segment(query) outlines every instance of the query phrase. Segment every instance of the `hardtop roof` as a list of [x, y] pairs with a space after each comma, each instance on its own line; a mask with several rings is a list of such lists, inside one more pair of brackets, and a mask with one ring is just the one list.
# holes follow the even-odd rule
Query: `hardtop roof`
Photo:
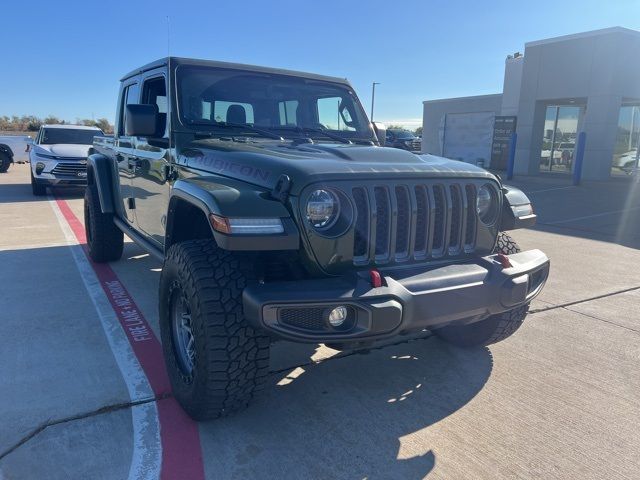
[[252, 65], [217, 61], [177, 57], [164, 57], [134, 70], [122, 77], [120, 81], [124, 81], [141, 73], [161, 67], [166, 66], [170, 60], [172, 65], [184, 65], [203, 66], [250, 71], [255, 72], [276, 74], [294, 76], [317, 80], [350, 85], [346, 78], [342, 78], [290, 70]]
[[61, 129], [66, 129], [89, 130], [95, 130], [100, 131], [100, 128], [93, 126], [82, 125], [68, 124], [45, 124], [41, 126], [42, 128]]

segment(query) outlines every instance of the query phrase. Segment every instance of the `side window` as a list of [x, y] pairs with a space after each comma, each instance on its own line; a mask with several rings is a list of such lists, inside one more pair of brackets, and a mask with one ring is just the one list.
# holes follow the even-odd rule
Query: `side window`
[[341, 97], [326, 97], [317, 99], [318, 124], [319, 123], [327, 129], [336, 130], [347, 130], [352, 131], [356, 129], [350, 126], [353, 122], [348, 108], [341, 107], [342, 99]]
[[299, 102], [296, 100], [288, 100], [286, 101], [282, 101], [278, 103], [279, 111], [279, 124], [283, 126], [297, 126], [297, 111]]
[[243, 123], [254, 124], [254, 112], [252, 104], [235, 102], [219, 101], [215, 101], [213, 105], [213, 120], [217, 122]]
[[142, 104], [153, 104], [157, 105], [159, 114], [158, 136], [166, 136], [167, 116], [168, 108], [165, 79], [162, 75], [161, 77], [156, 77], [146, 80], [143, 85], [142, 96]]
[[139, 101], [139, 88], [138, 84], [132, 84], [125, 87], [123, 91], [121, 99], [120, 112], [120, 118], [118, 130], [118, 135], [125, 135], [126, 105], [133, 104], [137, 104]]

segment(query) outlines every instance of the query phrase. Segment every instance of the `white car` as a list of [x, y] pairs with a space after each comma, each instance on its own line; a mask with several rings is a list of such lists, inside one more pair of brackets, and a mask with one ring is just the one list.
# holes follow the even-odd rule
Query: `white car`
[[633, 169], [638, 166], [638, 154], [637, 150], [632, 150], [614, 157], [612, 163], [612, 167], [628, 173], [631, 173]]
[[72, 125], [43, 125], [29, 149], [29, 154], [31, 170], [31, 182], [33, 194], [37, 196], [45, 195], [47, 186], [54, 187], [79, 187], [86, 186], [87, 180], [87, 160], [89, 149], [93, 144], [93, 137], [105, 135], [99, 128], [86, 126]]

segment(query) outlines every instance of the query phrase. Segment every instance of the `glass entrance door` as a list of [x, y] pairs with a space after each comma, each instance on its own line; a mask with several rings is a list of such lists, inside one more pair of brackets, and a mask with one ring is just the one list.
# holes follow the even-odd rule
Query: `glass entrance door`
[[546, 113], [542, 147], [540, 157], [540, 171], [570, 172], [572, 171], [577, 134], [581, 110], [580, 106], [558, 105], [553, 106], [547, 106]]
[[636, 168], [638, 168], [640, 161], [640, 152], [639, 148], [640, 142], [640, 105], [623, 105], [620, 110], [617, 134], [612, 163], [612, 168], [611, 173], [614, 175], [631, 175]]

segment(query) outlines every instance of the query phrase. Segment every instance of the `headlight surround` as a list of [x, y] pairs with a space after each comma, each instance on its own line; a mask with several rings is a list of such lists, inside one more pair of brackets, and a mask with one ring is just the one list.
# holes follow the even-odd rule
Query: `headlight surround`
[[476, 201], [476, 207], [479, 219], [487, 226], [493, 225], [497, 221], [498, 208], [499, 204], [497, 191], [491, 184], [484, 184], [478, 189]]
[[41, 151], [36, 151], [34, 152], [36, 156], [47, 160], [54, 160], [58, 158], [57, 156], [49, 154], [42, 153]]
[[326, 189], [317, 189], [310, 194], [307, 200], [305, 211], [307, 220], [314, 229], [321, 231], [327, 230], [335, 224], [340, 214], [340, 203], [337, 195], [330, 190]]

